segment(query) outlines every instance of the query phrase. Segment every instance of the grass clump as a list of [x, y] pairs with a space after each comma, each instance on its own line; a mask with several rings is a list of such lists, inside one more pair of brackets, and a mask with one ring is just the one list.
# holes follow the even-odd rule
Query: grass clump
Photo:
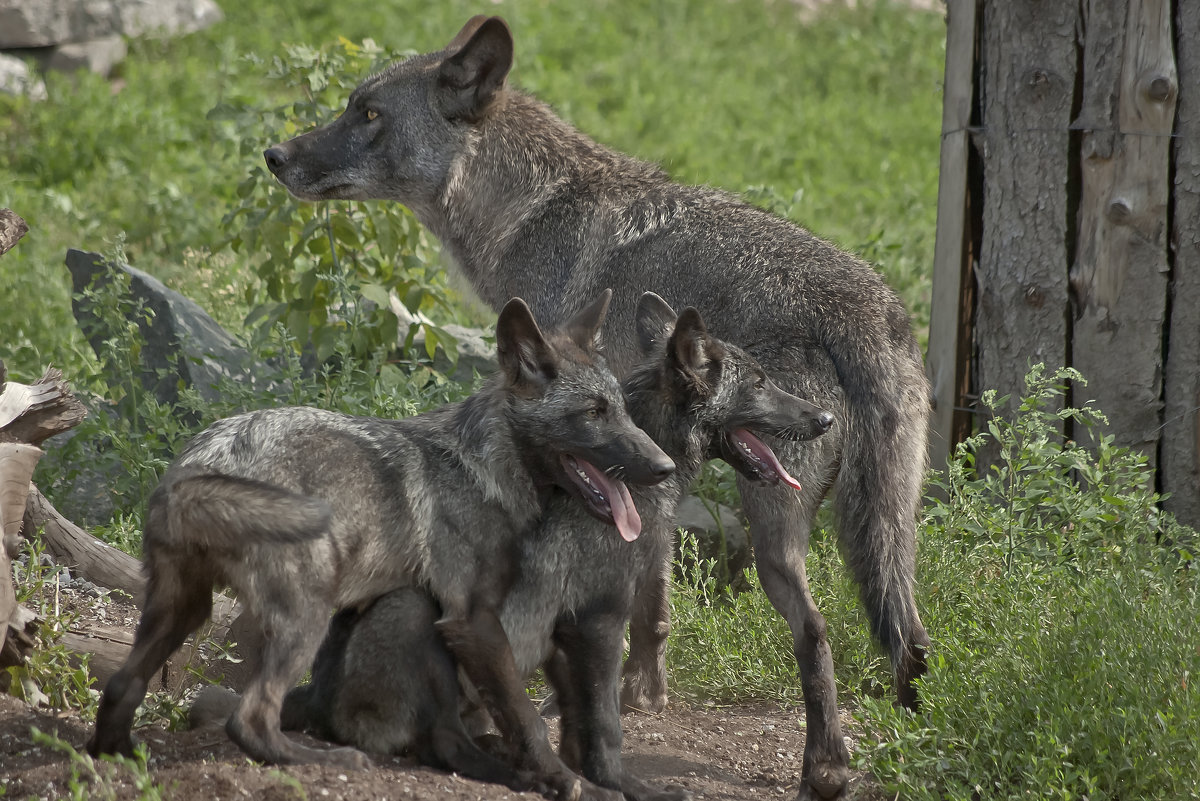
[[[1144, 459], [1098, 434], [1094, 453], [1056, 435], [1058, 419], [1071, 417], [1077, 429], [1095, 430], [1103, 416], [1088, 407], [1047, 410], [1067, 379], [1080, 384], [1080, 375], [1067, 369], [1050, 374], [1036, 366], [1027, 378], [1027, 391], [1015, 422], [993, 417], [985, 431], [960, 446], [945, 483], [949, 500], [932, 504], [923, 532], [919, 603], [934, 644], [930, 671], [921, 684], [923, 708], [916, 716], [892, 708], [888, 699], [862, 698], [862, 720], [869, 732], [858, 760], [880, 778], [887, 793], [910, 799], [1097, 799], [1200, 798], [1200, 694], [1193, 681], [1200, 667], [1200, 595], [1191, 554], [1196, 535], [1161, 515]], [[990, 439], [998, 446], [1002, 457], [982, 476], [973, 475], [974, 455]], [[992, 394], [984, 402], [994, 409], [1004, 402]]]

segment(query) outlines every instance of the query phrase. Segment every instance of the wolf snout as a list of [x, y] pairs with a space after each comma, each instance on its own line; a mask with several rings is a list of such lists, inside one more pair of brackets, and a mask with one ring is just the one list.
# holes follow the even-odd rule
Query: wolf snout
[[270, 171], [274, 174], [278, 174], [279, 170], [283, 168], [287, 162], [288, 158], [288, 154], [283, 147], [276, 145], [264, 151], [263, 156]]
[[676, 466], [673, 460], [668, 457], [664, 453], [661, 457], [653, 459], [648, 466], [648, 470], [651, 476], [657, 481], [661, 481], [667, 478], [675, 471]]
[[822, 434], [828, 431], [831, 427], [834, 421], [834, 417], [829, 411], [823, 411], [815, 417], [814, 426], [818, 432]]

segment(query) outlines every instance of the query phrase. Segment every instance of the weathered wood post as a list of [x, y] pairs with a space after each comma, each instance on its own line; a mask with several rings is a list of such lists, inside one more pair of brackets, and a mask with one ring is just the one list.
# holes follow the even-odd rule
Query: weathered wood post
[[[962, 408], [988, 388], [1016, 397], [1023, 391], [1023, 376], [1031, 363], [1077, 367], [1089, 381], [1070, 401], [1095, 403], [1110, 419], [1102, 433], [1143, 453], [1158, 470], [1159, 488], [1172, 494], [1165, 505], [1187, 523], [1200, 526], [1200, 234], [1200, 4], [1182, 0], [1087, 0], [1081, 3], [984, 0], [977, 33], [955, 24], [955, 15], [968, 13], [973, 0], [950, 0], [945, 119], [961, 119], [962, 90], [950, 64], [970, 48], [964, 37], [980, 42], [970, 72], [979, 91], [979, 120], [967, 159], [949, 152], [955, 144], [944, 136], [929, 362], [938, 401], [931, 454], [938, 467], [965, 431], [941, 405]], [[966, 365], [967, 380], [946, 381], [950, 365]], [[966, 214], [946, 213], [945, 201], [960, 210], [966, 197]]]
[[1171, 272], [1163, 421], [1161, 435], [1160, 470], [1162, 490], [1171, 494], [1164, 505], [1182, 521], [1200, 528], [1200, 4], [1178, 1], [1175, 29], [1179, 93], [1175, 119], [1174, 160], [1174, 183], [1171, 187], [1171, 249], [1167, 254], [1174, 257]]

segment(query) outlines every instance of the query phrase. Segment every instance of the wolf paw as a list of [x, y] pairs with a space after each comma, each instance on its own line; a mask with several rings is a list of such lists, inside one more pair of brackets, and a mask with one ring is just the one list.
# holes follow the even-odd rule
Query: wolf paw
[[369, 770], [372, 766], [372, 761], [362, 752], [354, 748], [344, 747], [322, 752], [326, 755], [321, 761], [332, 766], [350, 770]]
[[97, 758], [105, 754], [117, 755], [132, 758], [134, 757], [134, 742], [130, 732], [126, 731], [116, 735], [109, 733], [103, 734], [98, 726], [86, 744], [87, 753], [91, 756]]
[[668, 696], [663, 682], [655, 680], [641, 672], [627, 674], [621, 692], [621, 712], [626, 713], [631, 711], [655, 714], [661, 713], [666, 707], [668, 702]]
[[805, 778], [797, 797], [797, 801], [828, 801], [845, 798], [849, 777], [848, 768], [843, 765], [829, 764], [815, 766]]

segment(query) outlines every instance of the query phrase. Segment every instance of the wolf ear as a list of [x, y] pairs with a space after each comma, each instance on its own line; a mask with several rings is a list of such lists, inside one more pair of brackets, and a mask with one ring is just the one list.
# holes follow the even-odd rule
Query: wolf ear
[[496, 330], [496, 340], [499, 366], [512, 386], [531, 385], [539, 388], [555, 378], [558, 372], [556, 355], [544, 336], [527, 304], [521, 298], [513, 298], [508, 301], [499, 314]]
[[502, 18], [475, 16], [467, 23], [446, 49], [447, 55], [438, 72], [438, 103], [441, 111], [447, 118], [475, 122], [482, 118], [502, 88], [513, 61], [513, 40], [510, 30]]
[[635, 316], [637, 337], [640, 351], [643, 356], [650, 356], [655, 353], [658, 346], [670, 337], [676, 326], [677, 313], [662, 297], [653, 292], [646, 291], [639, 299]]
[[600, 332], [607, 315], [610, 302], [613, 294], [611, 289], [605, 289], [597, 299], [575, 315], [563, 325], [563, 329], [570, 339], [583, 350], [597, 350], [600, 346]]
[[699, 312], [693, 307], [687, 307], [678, 317], [668, 343], [667, 352], [668, 358], [676, 367], [696, 380], [700, 381], [700, 374], [717, 354], [712, 352], [713, 341], [709, 337], [703, 320]]
[[471, 17], [445, 48], [446, 53], [454, 53], [461, 49], [489, 18], [487, 15], [480, 14]]

